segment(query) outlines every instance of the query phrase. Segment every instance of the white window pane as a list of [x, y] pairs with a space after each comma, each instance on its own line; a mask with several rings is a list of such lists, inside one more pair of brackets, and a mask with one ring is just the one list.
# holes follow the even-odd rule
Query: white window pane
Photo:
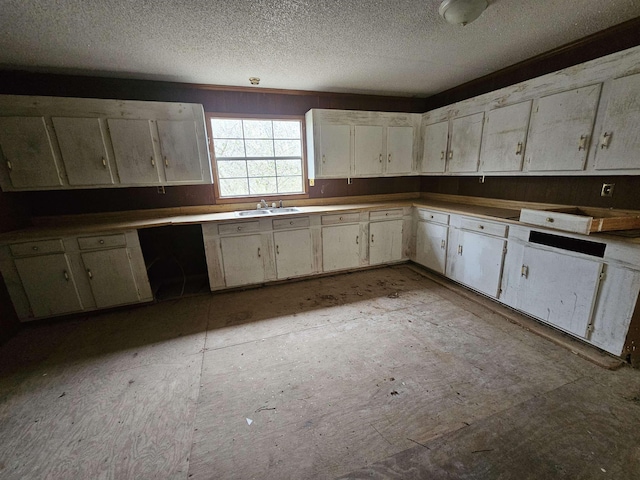
[[223, 196], [244, 196], [249, 195], [249, 191], [247, 179], [220, 179], [219, 183], [220, 195]]
[[274, 157], [273, 141], [271, 140], [246, 140], [246, 153], [247, 157]]
[[242, 125], [242, 120], [224, 119], [211, 119], [211, 126], [214, 140], [216, 138], [243, 138]]
[[278, 177], [278, 193], [299, 193], [303, 191], [302, 180], [302, 176], [288, 176], [286, 177]]
[[276, 175], [276, 171], [275, 160], [247, 160], [248, 168], [248, 177], [268, 177]]
[[276, 160], [277, 175], [279, 176], [302, 175], [302, 171], [301, 158], [296, 160]]
[[245, 157], [245, 151], [244, 144], [243, 140], [237, 140], [219, 139], [214, 141], [214, 149], [216, 157]]
[[297, 157], [301, 156], [301, 144], [300, 140], [274, 140], [275, 154], [277, 156], [282, 156]]
[[260, 139], [268, 139], [273, 138], [272, 125], [272, 120], [244, 120], [244, 134], [245, 138]]
[[245, 160], [239, 160], [231, 161], [223, 160], [217, 162], [218, 172], [219, 178], [247, 178], [247, 169]]
[[273, 137], [281, 139], [297, 139], [301, 138], [301, 125], [299, 121], [273, 121]]
[[276, 177], [267, 177], [263, 178], [249, 178], [250, 191], [252, 195], [257, 195], [264, 194], [264, 195], [277, 193], [277, 182]]

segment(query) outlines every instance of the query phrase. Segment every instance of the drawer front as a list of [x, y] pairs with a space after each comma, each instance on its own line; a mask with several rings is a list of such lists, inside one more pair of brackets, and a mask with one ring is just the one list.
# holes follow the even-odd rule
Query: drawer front
[[273, 220], [273, 229], [278, 230], [292, 228], [298, 228], [309, 227], [310, 223], [309, 217], [299, 217], [295, 218], [288, 218], [284, 219], [282, 218]]
[[321, 221], [322, 225], [328, 225], [346, 223], [358, 223], [360, 219], [360, 213], [342, 213], [344, 214], [327, 215], [323, 215]]
[[370, 212], [369, 217], [370, 220], [380, 220], [392, 218], [401, 218], [403, 215], [403, 209], [399, 208], [398, 209], [394, 209], [375, 211]]
[[240, 234], [243, 233], [256, 232], [260, 230], [259, 225], [259, 221], [251, 221], [247, 222], [240, 222], [224, 224], [219, 225], [219, 234], [222, 235]]
[[589, 217], [557, 212], [539, 210], [521, 209], [519, 220], [524, 223], [536, 225], [565, 231], [578, 233], [589, 234], [593, 218]]
[[420, 220], [430, 221], [432, 222], [444, 224], [449, 224], [449, 214], [427, 210], [422, 209], [418, 209], [418, 216]]
[[63, 243], [61, 239], [55, 239], [51, 240], [43, 240], [10, 245], [10, 250], [14, 256], [24, 256], [63, 252], [65, 251]]
[[79, 237], [78, 242], [79, 248], [83, 250], [126, 246], [126, 239], [124, 234], [112, 234], [108, 235], [85, 237]]
[[490, 235], [502, 237], [506, 237], [509, 226], [490, 222], [486, 222], [480, 219], [462, 218], [460, 224], [461, 228], [466, 230], [479, 232], [484, 233]]

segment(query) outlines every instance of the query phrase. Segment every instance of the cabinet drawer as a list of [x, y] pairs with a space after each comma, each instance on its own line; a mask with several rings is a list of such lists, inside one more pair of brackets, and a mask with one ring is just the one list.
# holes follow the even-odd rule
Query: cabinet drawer
[[249, 222], [242, 222], [223, 224], [219, 225], [219, 235], [226, 235], [259, 231], [259, 221], [251, 221]]
[[519, 219], [523, 223], [535, 225], [571, 232], [589, 234], [591, 227], [592, 217], [571, 214], [559, 212], [527, 209], [521, 209], [521, 213]]
[[422, 209], [418, 209], [418, 216], [420, 220], [430, 221], [432, 222], [444, 224], [449, 224], [449, 214], [427, 210]]
[[43, 254], [63, 252], [65, 251], [63, 243], [61, 239], [53, 239], [51, 240], [44, 240], [10, 245], [10, 250], [14, 256], [38, 255]]
[[78, 244], [80, 249], [83, 250], [113, 247], [126, 246], [126, 240], [124, 234], [113, 234], [111, 235], [107, 235], [87, 237], [82, 237], [78, 238]]
[[479, 219], [463, 218], [460, 223], [461, 228], [466, 230], [479, 232], [491, 235], [502, 237], [506, 237], [509, 226], [500, 224], [488, 222]]
[[298, 218], [276, 219], [273, 220], [273, 229], [278, 230], [292, 228], [309, 227], [310, 224], [309, 217], [296, 217]]
[[360, 218], [360, 213], [342, 213], [344, 214], [326, 215], [322, 216], [321, 221], [322, 225], [328, 225], [346, 223], [355, 223], [359, 222]]
[[401, 218], [403, 214], [402, 208], [397, 208], [399, 209], [394, 209], [375, 211], [370, 212], [369, 216], [370, 220], [378, 220], [392, 218]]

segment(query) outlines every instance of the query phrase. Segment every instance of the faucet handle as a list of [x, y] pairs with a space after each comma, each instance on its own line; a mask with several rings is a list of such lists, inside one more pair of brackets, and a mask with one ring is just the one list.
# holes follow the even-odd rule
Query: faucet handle
[[283, 203], [281, 199], [279, 201], [279, 208], [282, 208], [283, 207]]

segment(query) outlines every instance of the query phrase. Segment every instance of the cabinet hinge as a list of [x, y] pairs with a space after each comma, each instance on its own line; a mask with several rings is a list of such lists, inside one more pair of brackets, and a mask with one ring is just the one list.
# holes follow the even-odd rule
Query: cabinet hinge
[[506, 254], [507, 252], [507, 247], [505, 247], [507, 246], [503, 247], [503, 254]]
[[127, 251], [127, 254], [129, 259], [131, 260], [131, 253], [128, 249]]
[[606, 276], [605, 272], [601, 272], [599, 276], [600, 281], [601, 280], [603, 280], [607, 277]]

